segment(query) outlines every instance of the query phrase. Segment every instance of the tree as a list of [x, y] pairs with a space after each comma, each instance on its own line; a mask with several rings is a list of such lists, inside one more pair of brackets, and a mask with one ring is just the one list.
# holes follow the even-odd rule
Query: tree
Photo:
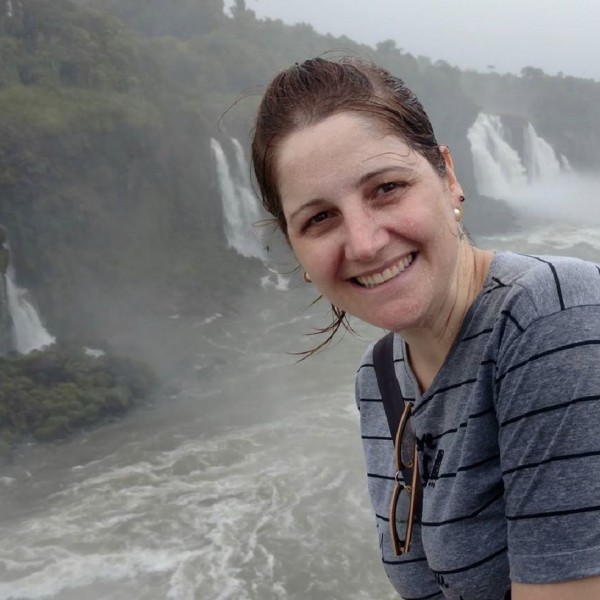
[[529, 66], [525, 66], [521, 71], [521, 76], [526, 79], [540, 79], [546, 76], [542, 69]]

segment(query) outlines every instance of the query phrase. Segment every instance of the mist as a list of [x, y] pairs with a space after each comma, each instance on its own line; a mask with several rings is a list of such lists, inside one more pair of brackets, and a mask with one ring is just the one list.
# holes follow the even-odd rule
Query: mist
[[478, 71], [519, 74], [524, 67], [533, 66], [553, 75], [557, 73], [600, 80], [600, 69], [594, 59], [600, 52], [600, 44], [595, 25], [600, 17], [600, 6], [585, 1], [550, 0], [546, 1], [492, 0], [487, 1], [463, 0], [448, 5], [436, 0], [424, 0], [418, 3], [390, 0], [357, 1], [350, 5], [340, 0], [308, 0], [302, 3], [282, 2], [275, 0], [247, 0], [247, 6], [261, 18], [281, 19], [286, 23], [310, 23], [318, 32], [342, 36], [372, 46], [385, 40], [393, 40], [399, 48], [415, 56], [424, 55], [434, 60], [443, 60], [462, 69], [474, 69]]
[[168, 4], [158, 0], [0, 0], [0, 111], [0, 461], [0, 600], [18, 599], [329, 600], [393, 599], [394, 595], [383, 572], [367, 493], [353, 387], [355, 371], [366, 346], [382, 332], [353, 320], [357, 333], [337, 336], [330, 348], [300, 363], [299, 358], [323, 339], [314, 332], [330, 323], [330, 308], [303, 279], [285, 239], [267, 222], [250, 177], [249, 142], [260, 91], [277, 71], [313, 56], [347, 53], [372, 59], [404, 79], [420, 96], [441, 142], [449, 144], [465, 196], [465, 222], [475, 242], [485, 248], [545, 254], [570, 254], [600, 262], [600, 177], [600, 70], [590, 58], [598, 54], [594, 6], [552, 2], [385, 2], [358, 3], [192, 0]]

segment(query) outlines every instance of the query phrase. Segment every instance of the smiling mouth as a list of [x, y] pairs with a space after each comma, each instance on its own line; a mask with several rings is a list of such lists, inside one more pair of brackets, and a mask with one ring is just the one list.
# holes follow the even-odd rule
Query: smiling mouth
[[368, 275], [356, 277], [352, 279], [361, 286], [367, 288], [374, 288], [396, 277], [408, 268], [414, 260], [416, 253], [412, 253], [398, 261], [395, 265], [387, 268], [381, 272], [375, 273]]

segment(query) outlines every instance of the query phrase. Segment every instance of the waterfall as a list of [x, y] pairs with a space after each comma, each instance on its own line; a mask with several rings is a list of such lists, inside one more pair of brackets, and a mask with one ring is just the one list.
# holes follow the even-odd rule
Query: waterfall
[[215, 158], [224, 214], [224, 230], [228, 245], [244, 257], [256, 258], [262, 261], [269, 274], [261, 277], [261, 285], [265, 288], [273, 288], [280, 291], [288, 290], [289, 279], [283, 276], [273, 264], [278, 260], [286, 260], [274, 258], [280, 254], [288, 254], [288, 248], [281, 249], [276, 241], [267, 245], [262, 241], [257, 230], [257, 223], [264, 219], [265, 215], [256, 198], [251, 186], [249, 175], [249, 166], [242, 146], [237, 139], [231, 137], [234, 159], [231, 165], [221, 144], [216, 139], [211, 139], [211, 148]]
[[[587, 176], [574, 172], [566, 156], [557, 153], [547, 141], [540, 137], [530, 123], [522, 123], [519, 131], [505, 127], [500, 116], [480, 113], [466, 135], [470, 143], [478, 192], [488, 197], [505, 200], [520, 212], [541, 219], [559, 219], [566, 223], [591, 226], [595, 224], [600, 225], [600, 203], [598, 199], [599, 182], [597, 177]], [[577, 202], [578, 210], [573, 210], [573, 202]]]
[[243, 149], [237, 140], [232, 140], [236, 159], [235, 169], [230, 169], [227, 157], [220, 143], [216, 139], [211, 139], [211, 148], [215, 157], [218, 177], [221, 193], [224, 213], [225, 233], [228, 245], [242, 255], [249, 258], [266, 259], [266, 255], [255, 230], [256, 224], [261, 218], [261, 212], [251, 188], [248, 173], [248, 166], [244, 157]]
[[524, 148], [525, 164], [530, 181], [541, 181], [556, 177], [560, 175], [562, 168], [558, 158], [552, 146], [542, 138], [537, 135], [533, 126], [529, 123], [525, 126], [524, 143]]
[[6, 277], [4, 273], [0, 271], [0, 357], [13, 349], [13, 337], [12, 333], [13, 329], [12, 319], [9, 311], [6, 284]]
[[475, 122], [468, 131], [467, 136], [470, 143], [473, 159], [476, 183], [480, 194], [494, 198], [506, 198], [516, 189], [523, 187], [527, 184], [527, 173], [517, 152], [508, 142], [506, 133], [500, 118], [495, 115], [480, 113]]
[[15, 349], [19, 352], [25, 354], [34, 350], [53, 344], [55, 340], [44, 327], [38, 314], [30, 300], [27, 290], [18, 287], [14, 280], [14, 271], [9, 267], [6, 277], [8, 304], [9, 310], [13, 323], [13, 338]]
[[563, 174], [572, 170], [566, 157], [562, 155], [558, 156], [550, 144], [538, 135], [531, 123], [525, 123], [523, 127], [521, 153], [510, 144], [510, 137], [499, 116], [480, 113], [467, 134], [471, 147], [476, 181], [479, 193], [495, 198], [508, 200], [536, 184], [542, 184], [557, 180]]

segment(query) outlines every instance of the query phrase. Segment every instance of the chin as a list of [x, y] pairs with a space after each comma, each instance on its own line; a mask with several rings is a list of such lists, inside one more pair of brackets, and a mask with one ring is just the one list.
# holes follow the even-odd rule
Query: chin
[[347, 311], [366, 323], [379, 328], [391, 331], [398, 332], [420, 327], [424, 320], [423, 315], [421, 311], [408, 308], [404, 307], [398, 307], [392, 310], [380, 310], [375, 313], [364, 311], [354, 313], [351, 311]]

